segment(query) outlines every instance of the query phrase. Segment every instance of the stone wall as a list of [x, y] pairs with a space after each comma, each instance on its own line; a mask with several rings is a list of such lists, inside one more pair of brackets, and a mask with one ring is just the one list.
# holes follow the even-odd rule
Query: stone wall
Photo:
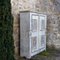
[[12, 13], [14, 18], [13, 31], [14, 42], [15, 50], [15, 54], [18, 55], [19, 51], [18, 53], [19, 47], [19, 15], [20, 11], [24, 11], [28, 10], [31, 11], [35, 11], [46, 14], [47, 16], [47, 45], [52, 46], [50, 45], [54, 45], [56, 48], [60, 48], [60, 15], [59, 11], [56, 7], [57, 3], [56, 4], [55, 0], [11, 0]]

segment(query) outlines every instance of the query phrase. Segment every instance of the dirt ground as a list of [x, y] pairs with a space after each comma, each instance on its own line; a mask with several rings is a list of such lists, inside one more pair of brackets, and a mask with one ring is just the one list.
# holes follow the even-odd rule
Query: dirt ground
[[55, 50], [54, 48], [52, 49], [48, 49], [45, 51], [34, 56], [30, 59], [20, 58], [18, 59], [21, 60], [60, 60], [60, 50]]

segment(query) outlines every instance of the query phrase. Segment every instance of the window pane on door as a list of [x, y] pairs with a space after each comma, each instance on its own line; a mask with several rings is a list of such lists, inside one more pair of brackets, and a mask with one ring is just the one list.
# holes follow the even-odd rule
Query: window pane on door
[[32, 32], [36, 32], [37, 30], [37, 20], [36, 19], [32, 19], [31, 26]]
[[45, 45], [46, 37], [45, 39], [46, 36], [45, 35], [41, 35], [41, 46], [44, 46]]
[[31, 37], [31, 50], [32, 52], [36, 51], [37, 47], [37, 37], [35, 36], [36, 37]]
[[45, 20], [41, 20], [41, 30], [45, 30]]

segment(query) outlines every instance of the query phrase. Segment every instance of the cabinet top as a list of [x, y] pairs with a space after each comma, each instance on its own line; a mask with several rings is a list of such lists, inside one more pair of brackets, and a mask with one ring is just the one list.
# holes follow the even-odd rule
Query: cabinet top
[[37, 14], [47, 17], [47, 14], [46, 14], [39, 12], [31, 11], [25, 10], [27, 11], [20, 11], [20, 13], [26, 13]]
[[[31, 11], [27, 10], [25, 11], [20, 11], [20, 13], [27, 13], [28, 12], [33, 13], [44, 14], [44, 13], [39, 12], [35, 11]], [[45, 13], [45, 15], [46, 15], [46, 14]]]
[[29, 12], [33, 12], [31, 11], [25, 10], [27, 11], [20, 11], [20, 13]]

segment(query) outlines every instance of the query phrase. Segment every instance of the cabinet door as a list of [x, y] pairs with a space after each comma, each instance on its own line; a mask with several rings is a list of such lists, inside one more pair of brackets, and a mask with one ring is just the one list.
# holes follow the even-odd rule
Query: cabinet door
[[38, 29], [38, 33], [39, 31], [38, 36], [38, 45], [39, 49], [42, 47], [46, 46], [46, 32], [45, 34], [46, 30], [46, 16], [42, 15], [39, 16], [39, 20], [38, 27], [39, 25]]
[[38, 15], [37, 14], [33, 14], [31, 15], [30, 26], [30, 38], [31, 44], [30, 42], [31, 48], [31, 52], [35, 52], [38, 48]]
[[39, 18], [39, 31], [45, 31], [46, 29], [46, 16], [42, 15], [40, 15]]

